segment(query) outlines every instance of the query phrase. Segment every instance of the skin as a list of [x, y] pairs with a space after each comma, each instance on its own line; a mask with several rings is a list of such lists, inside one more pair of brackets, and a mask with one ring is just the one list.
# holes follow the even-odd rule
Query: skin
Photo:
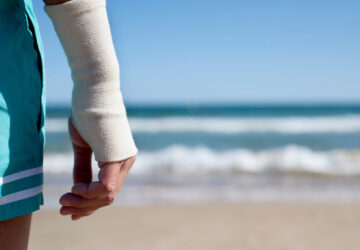
[[91, 214], [101, 207], [107, 206], [113, 203], [117, 194], [120, 190], [127, 175], [135, 161], [136, 156], [131, 157], [122, 161], [114, 162], [97, 162], [100, 169], [98, 176], [99, 181], [92, 182], [92, 168], [91, 163], [92, 151], [88, 144], [84, 141], [72, 123], [70, 118], [68, 121], [70, 135], [72, 142], [74, 154], [74, 162], [73, 179], [74, 185], [69, 193], [64, 194], [60, 199], [60, 203], [62, 206], [59, 212], [63, 215], [71, 215], [72, 220], [76, 220]]
[[0, 249], [13, 250], [23, 250], [27, 249], [28, 242], [31, 223], [32, 213], [26, 215], [17, 217], [15, 218], [0, 222]]
[[[88, 144], [82, 138], [69, 118], [68, 125], [74, 152], [74, 160], [73, 179], [74, 185], [71, 191], [61, 196], [59, 201], [62, 206], [60, 210], [60, 215], [70, 215], [72, 220], [76, 220], [92, 214], [98, 209], [109, 205], [113, 203], [118, 192], [119, 192], [128, 173], [135, 161], [136, 156], [120, 161], [114, 162], [98, 162], [99, 170], [98, 176], [100, 181], [92, 181], [91, 161], [92, 151]], [[13, 250], [26, 250], [28, 245], [29, 235], [31, 224], [32, 213], [28, 214], [4, 221], [0, 221], [0, 249]], [[71, 0], [44, 0], [47, 5], [60, 4]]]
[[[74, 155], [74, 160], [73, 179], [74, 185], [71, 191], [61, 196], [60, 201], [61, 206], [60, 215], [71, 215], [71, 220], [77, 220], [83, 217], [88, 216], [95, 212], [99, 208], [107, 206], [113, 203], [117, 194], [120, 190], [127, 175], [135, 161], [136, 156], [131, 157], [122, 161], [114, 162], [97, 162], [100, 169], [98, 175], [99, 181], [92, 182], [91, 158], [93, 153], [90, 147], [82, 138], [69, 118], [68, 123], [69, 131], [73, 147]], [[29, 235], [31, 224], [32, 213], [0, 222], [0, 249], [13, 250], [26, 250], [28, 245]]]

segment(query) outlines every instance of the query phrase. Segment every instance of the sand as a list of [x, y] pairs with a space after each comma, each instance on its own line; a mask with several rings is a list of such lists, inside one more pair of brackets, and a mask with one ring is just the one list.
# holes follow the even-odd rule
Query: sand
[[118, 249], [127, 250], [230, 250], [312, 250], [360, 250], [360, 204], [329, 204], [245, 203], [243, 204], [217, 204], [167, 205], [132, 207], [110, 207], [98, 212], [87, 218], [74, 222], [70, 218], [59, 215], [57, 211], [41, 211], [34, 214], [29, 250], [54, 250], [58, 249], [85, 250], [99, 249], [104, 250]]

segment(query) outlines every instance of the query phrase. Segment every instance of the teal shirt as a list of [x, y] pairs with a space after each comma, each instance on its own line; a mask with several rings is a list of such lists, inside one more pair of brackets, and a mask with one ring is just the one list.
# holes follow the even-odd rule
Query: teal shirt
[[[28, 16], [32, 23], [34, 28], [34, 33], [35, 42], [37, 46], [38, 53], [40, 57], [39, 59], [40, 61], [40, 67], [42, 79], [41, 78], [42, 83], [41, 90], [41, 116], [40, 125], [42, 134], [46, 133], [45, 132], [46, 114], [46, 86], [45, 82], [46, 78], [45, 69], [45, 62], [43, 45], [40, 32], [39, 26], [37, 20], [37, 19], [33, 10], [32, 0], [24, 0], [25, 9], [28, 15]], [[44, 137], [43, 146], [45, 146], [45, 135]]]
[[43, 149], [45, 142], [45, 76], [44, 67], [43, 48], [40, 36], [38, 24], [33, 11], [31, 0], [0, 0], [0, 47], [1, 51], [0, 58], [0, 176], [6, 175], [32, 167], [32, 165], [42, 165]]
[[[42, 177], [43, 151], [45, 144], [45, 107], [46, 103], [45, 90], [45, 78], [43, 48], [38, 25], [33, 9], [31, 0], [0, 0], [0, 121], [0, 221], [11, 218], [37, 210], [43, 202], [41, 190], [43, 181]], [[23, 199], [18, 198], [23, 195]]]

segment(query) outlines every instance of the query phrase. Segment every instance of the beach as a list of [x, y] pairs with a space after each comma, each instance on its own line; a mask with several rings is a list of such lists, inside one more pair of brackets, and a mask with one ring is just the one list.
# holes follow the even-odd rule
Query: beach
[[[114, 204], [110, 207], [99, 211], [90, 217], [74, 222], [68, 217], [59, 215], [59, 197], [72, 189], [72, 178], [73, 154], [67, 131], [67, 118], [69, 110], [63, 107], [48, 108], [47, 116], [47, 140], [44, 163], [44, 207], [34, 215], [29, 250], [55, 249], [86, 250], [97, 249], [106, 250], [116, 249], [133, 250], [321, 250], [359, 250], [358, 234], [360, 229], [360, 105], [339, 106], [335, 105], [321, 106], [302, 105], [298, 106], [256, 106], [185, 107], [128, 107], [129, 120], [139, 152], [136, 160]], [[95, 181], [98, 172], [97, 163], [93, 158], [93, 174]]]
[[34, 214], [29, 250], [62, 249], [90, 250], [94, 249], [159, 250], [176, 250], [180, 249], [195, 250], [241, 249], [248, 250], [317, 250], [321, 249], [332, 250], [359, 250], [358, 234], [360, 230], [360, 203], [285, 203], [275, 202], [263, 203], [249, 202], [245, 203], [214, 203], [171, 205], [123, 206], [110, 207], [97, 212], [91, 216], [75, 222], [71, 221], [70, 217], [63, 217], [54, 209], [45, 209]]

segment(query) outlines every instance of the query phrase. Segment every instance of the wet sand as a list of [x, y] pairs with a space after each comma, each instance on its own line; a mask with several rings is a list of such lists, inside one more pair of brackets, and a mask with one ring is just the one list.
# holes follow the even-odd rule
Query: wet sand
[[358, 250], [360, 245], [359, 241], [360, 227], [360, 204], [337, 204], [273, 203], [242, 203], [238, 204], [208, 204], [174, 205], [110, 207], [98, 212], [87, 218], [74, 222], [68, 217], [64, 217], [54, 210], [44, 210], [34, 214], [29, 249], [34, 250], [64, 249], [79, 250], [110, 250], [114, 249], [135, 250], [238, 250], [316, 250], [324, 249], [329, 250]]

